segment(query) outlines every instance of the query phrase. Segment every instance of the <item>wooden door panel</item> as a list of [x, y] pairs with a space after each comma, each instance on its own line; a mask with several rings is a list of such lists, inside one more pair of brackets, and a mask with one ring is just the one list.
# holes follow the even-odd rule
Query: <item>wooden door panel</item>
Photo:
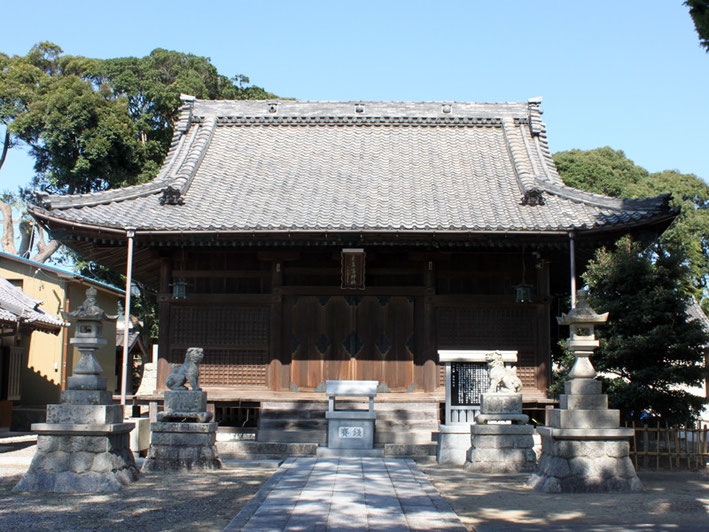
[[402, 297], [346, 296], [327, 297], [301, 297], [291, 306], [292, 340], [292, 380], [299, 389], [311, 389], [328, 379], [351, 379], [374, 380], [386, 383], [391, 390], [403, 391], [409, 389], [414, 377], [413, 334], [413, 298]]

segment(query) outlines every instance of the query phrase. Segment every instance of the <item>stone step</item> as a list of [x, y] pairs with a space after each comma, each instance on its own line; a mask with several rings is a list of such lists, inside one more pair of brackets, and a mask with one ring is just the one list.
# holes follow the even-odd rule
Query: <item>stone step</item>
[[[224, 460], [249, 459], [278, 459], [290, 456], [315, 456], [318, 448], [324, 447], [314, 443], [285, 443], [237, 441], [229, 442], [217, 442], [216, 445], [219, 457]], [[381, 445], [375, 445], [375, 449], [381, 449], [384, 456], [399, 457], [431, 457], [436, 455], [437, 444], [433, 443], [425, 444], [394, 444], [389, 443]]]
[[266, 430], [302, 430], [307, 431], [316, 430], [325, 430], [327, 427], [327, 421], [324, 417], [321, 419], [312, 419], [276, 418], [259, 419], [259, 431]]
[[[261, 404], [257, 437], [258, 442], [315, 442], [325, 444], [327, 439], [326, 401], [266, 401]], [[419, 445], [429, 445], [436, 440], [434, 434], [438, 432], [439, 418], [439, 405], [435, 402], [415, 402], [411, 403], [391, 402], [375, 402], [375, 411], [377, 415], [375, 434], [375, 443], [380, 444]], [[365, 411], [368, 403], [348, 400], [338, 401], [337, 406], [338, 410], [354, 409]]]
[[[381, 431], [375, 428], [375, 444], [410, 444], [415, 445], [426, 444], [430, 444], [434, 442], [435, 438], [433, 431], [413, 431], [409, 432], [405, 431]], [[435, 430], [437, 433], [437, 428]]]
[[257, 437], [257, 442], [274, 442], [297, 443], [305, 443], [312, 442], [325, 444], [327, 436], [326, 429], [318, 431], [313, 430], [309, 431], [296, 430], [290, 431], [266, 429], [268, 430], [259, 430]]
[[315, 455], [318, 443], [280, 443], [264, 442], [242, 441], [216, 442], [218, 454], [221, 459], [276, 459], [291, 456], [311, 456]]
[[388, 443], [383, 445], [384, 453], [385, 456], [407, 457], [436, 457], [437, 443], [418, 444], [410, 444]]

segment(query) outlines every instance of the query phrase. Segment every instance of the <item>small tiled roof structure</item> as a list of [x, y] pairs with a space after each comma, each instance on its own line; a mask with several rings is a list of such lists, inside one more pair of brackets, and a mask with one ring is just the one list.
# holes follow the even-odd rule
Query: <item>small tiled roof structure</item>
[[25, 294], [21, 289], [15, 286], [4, 278], [0, 277], [0, 322], [14, 326], [23, 326], [56, 334], [66, 325], [62, 320], [52, 315], [40, 308], [41, 302], [34, 299]]
[[666, 196], [635, 200], [614, 199], [565, 187], [552, 162], [538, 100], [521, 103], [373, 102], [207, 101], [185, 96], [170, 150], [156, 179], [146, 184], [83, 195], [39, 196], [31, 212], [48, 226], [95, 227], [161, 232], [203, 231], [224, 233], [358, 231], [381, 232], [529, 232], [601, 230], [636, 225], [673, 217]]
[[701, 306], [693, 296], [688, 303], [686, 314], [687, 312], [688, 321], [692, 321], [697, 320], [701, 325], [705, 333], [709, 335], [709, 319], [703, 310]]

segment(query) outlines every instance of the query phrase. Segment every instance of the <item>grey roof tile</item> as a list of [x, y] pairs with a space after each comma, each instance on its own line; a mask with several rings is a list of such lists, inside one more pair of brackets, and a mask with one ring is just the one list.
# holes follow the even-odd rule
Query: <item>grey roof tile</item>
[[[546, 141], [546, 132], [538, 102], [491, 104], [447, 102], [451, 112], [443, 113], [443, 102], [365, 102], [362, 114], [355, 111], [359, 102], [237, 101], [195, 101], [182, 108], [172, 147], [156, 180], [144, 185], [86, 195], [42, 198], [42, 207], [33, 207], [33, 213], [98, 226], [151, 230], [288, 231], [365, 230], [434, 231], [543, 231], [594, 228], [669, 215], [665, 197], [645, 200], [619, 200], [571, 189], [563, 184], [554, 167]], [[520, 203], [525, 193], [533, 189], [541, 189], [546, 204], [528, 207]], [[179, 192], [181, 204], [161, 204], [162, 193], [168, 186]]]
[[0, 277], [0, 321], [23, 325], [27, 325], [34, 329], [43, 329], [55, 332], [65, 325], [63, 321], [40, 308], [41, 302], [34, 299], [27, 295], [19, 288], [10, 283], [7, 279]]

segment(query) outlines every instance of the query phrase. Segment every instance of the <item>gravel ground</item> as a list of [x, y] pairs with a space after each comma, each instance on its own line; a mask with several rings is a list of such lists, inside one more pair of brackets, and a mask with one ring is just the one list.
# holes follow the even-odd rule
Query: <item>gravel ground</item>
[[27, 530], [78, 531], [107, 530], [133, 531], [192, 530], [222, 530], [237, 514], [241, 508], [276, 469], [256, 463], [244, 463], [217, 471], [170, 474], [151, 473], [142, 475], [139, 481], [114, 494], [90, 495], [76, 494], [13, 493], [12, 489], [28, 466], [7, 464], [8, 457], [31, 457], [34, 453], [34, 443], [17, 442], [12, 444], [0, 444], [0, 455], [5, 461], [0, 467], [0, 531]]
[[447, 467], [422, 463], [421, 468], [467, 527], [480, 532], [506, 530], [619, 530], [709, 530], [709, 472], [638, 471], [638, 475], [645, 488], [643, 493], [606, 494], [543, 494], [524, 486], [529, 474], [501, 475], [472, 474], [458, 467]]
[[[0, 531], [33, 530], [73, 531], [112, 530], [145, 532], [168, 530], [222, 530], [275, 470], [272, 464], [244, 462], [222, 470], [167, 475], [156, 473], [144, 474], [140, 480], [116, 494], [88, 495], [13, 493], [12, 489], [22, 476], [35, 449], [33, 439], [10, 442], [0, 440]], [[516, 530], [709, 530], [709, 472], [640, 471], [639, 476], [646, 489], [642, 494], [545, 494], [526, 488], [527, 475], [496, 475], [474, 474], [457, 467], [447, 467], [428, 462], [418, 464], [467, 527], [478, 532]]]

